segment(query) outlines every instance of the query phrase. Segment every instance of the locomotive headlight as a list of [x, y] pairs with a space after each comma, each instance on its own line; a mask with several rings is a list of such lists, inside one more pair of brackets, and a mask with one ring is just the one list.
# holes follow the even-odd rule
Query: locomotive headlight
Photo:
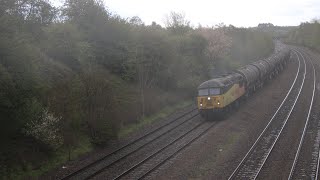
[[200, 106], [203, 106], [202, 102], [201, 104], [200, 102]]
[[220, 105], [220, 102], [218, 100], [217, 104]]
[[212, 98], [208, 97], [208, 101], [209, 100]]

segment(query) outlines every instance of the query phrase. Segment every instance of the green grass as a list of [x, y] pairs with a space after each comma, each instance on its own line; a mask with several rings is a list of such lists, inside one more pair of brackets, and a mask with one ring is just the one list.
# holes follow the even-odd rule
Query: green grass
[[[42, 163], [40, 168], [35, 170], [34, 171], [30, 165], [27, 170], [23, 171], [20, 167], [18, 167], [9, 175], [9, 179], [23, 179], [28, 177], [37, 179], [36, 178], [45, 173], [51, 170], [60, 166], [64, 163], [68, 161], [69, 157], [68, 156], [68, 149], [66, 148], [60, 148], [60, 149], [50, 156], [48, 160]], [[94, 148], [93, 147], [90, 141], [89, 137], [82, 135], [83, 136], [79, 136], [80, 140], [78, 146], [72, 149], [71, 154], [71, 159], [75, 159], [76, 158], [80, 155], [90, 151]]]
[[123, 127], [120, 131], [118, 136], [121, 138], [126, 136], [129, 134], [138, 130], [144, 126], [153, 122], [159, 119], [167, 117], [170, 114], [176, 111], [177, 110], [185, 107], [192, 104], [193, 101], [192, 100], [188, 100], [179, 103], [172, 106], [168, 106], [162, 109], [157, 113], [153, 115], [145, 117], [138, 121], [138, 123], [133, 124]]

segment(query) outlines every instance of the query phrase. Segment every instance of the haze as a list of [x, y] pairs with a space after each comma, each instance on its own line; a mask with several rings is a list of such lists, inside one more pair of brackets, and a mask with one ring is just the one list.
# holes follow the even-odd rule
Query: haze
[[267, 1], [245, 0], [240, 1], [226, 0], [199, 0], [195, 1], [173, 0], [152, 1], [148, 0], [138, 0], [134, 1], [130, 0], [104, 0], [106, 5], [110, 11], [125, 17], [139, 16], [146, 24], [151, 24], [152, 20], [163, 25], [165, 15], [172, 11], [183, 13], [185, 14], [187, 19], [191, 21], [191, 24], [196, 26], [199, 24], [206, 26], [210, 26], [219, 23], [231, 24], [240, 27], [245, 27], [256, 26], [260, 23], [272, 23], [276, 25], [287, 26], [298, 25], [302, 22], [309, 21], [320, 16], [320, 1], [316, 0], [271, 0]]

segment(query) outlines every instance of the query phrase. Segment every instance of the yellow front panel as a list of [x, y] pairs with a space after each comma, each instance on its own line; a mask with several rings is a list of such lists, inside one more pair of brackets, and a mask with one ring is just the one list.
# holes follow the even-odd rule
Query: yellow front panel
[[[198, 108], [201, 109], [208, 109], [217, 108], [221, 108], [223, 107], [222, 102], [222, 98], [219, 94], [219, 96], [203, 96], [197, 97], [198, 101]], [[210, 99], [207, 98], [210, 97]], [[218, 103], [219, 101], [219, 105]], [[202, 107], [201, 105], [202, 103]]]
[[[223, 108], [233, 102], [240, 97], [245, 94], [245, 90], [244, 86], [240, 87], [239, 84], [235, 84], [225, 93], [220, 95], [214, 96], [199, 96], [197, 97], [198, 105], [198, 109], [208, 109]], [[209, 99], [207, 98], [210, 97]]]

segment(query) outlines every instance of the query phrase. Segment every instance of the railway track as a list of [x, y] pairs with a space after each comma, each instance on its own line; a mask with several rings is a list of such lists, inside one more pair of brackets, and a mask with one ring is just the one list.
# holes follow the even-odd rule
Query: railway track
[[315, 96], [316, 92], [316, 73], [315, 68], [310, 58], [307, 53], [304, 52], [305, 56], [309, 57], [308, 59], [312, 65], [313, 71], [312, 70], [313, 76], [313, 84], [312, 97], [309, 108], [308, 112], [307, 119], [304, 126], [296, 153], [295, 152], [295, 157], [291, 167], [290, 173], [288, 179], [318, 179], [319, 175], [319, 165], [320, 157], [319, 159], [320, 152], [319, 154], [320, 136], [320, 122], [318, 118], [320, 114], [317, 108], [314, 107], [314, 100], [318, 98]]
[[203, 120], [200, 118], [194, 118], [191, 122], [184, 125], [169, 133], [166, 133], [163, 137], [153, 141], [149, 144], [140, 150], [125, 157], [115, 163], [110, 164], [106, 164], [104, 167], [97, 171], [95, 171], [87, 178], [89, 179], [94, 177], [100, 179], [115, 179], [118, 175], [122, 174], [133, 167], [136, 166], [137, 162], [139, 162], [144, 161], [145, 157], [148, 157], [155, 153], [161, 149], [169, 145], [183, 137], [187, 134], [192, 131], [203, 123]]
[[310, 113], [313, 102], [313, 92], [314, 80], [313, 67], [310, 61], [305, 55], [301, 54], [299, 49], [294, 48], [301, 58], [305, 60], [307, 72], [305, 82], [301, 94], [291, 115], [283, 131], [272, 152], [266, 161], [261, 170], [257, 178], [260, 179], [266, 179], [270, 178], [279, 179], [286, 179], [290, 176], [290, 172], [294, 163], [297, 152], [301, 146], [301, 138], [304, 132], [304, 128], [309, 121]]
[[[62, 179], [137, 179], [150, 178], [153, 173], [161, 166], [177, 154], [199, 138], [217, 124], [217, 122], [207, 122], [202, 120], [199, 116], [195, 108], [165, 124], [160, 126], [111, 153], [70, 174]], [[298, 50], [294, 50], [294, 54], [297, 59], [299, 64], [295, 78], [286, 96], [264, 129], [240, 163], [228, 179], [256, 179], [264, 166], [270, 155], [274, 150], [276, 145], [283, 136], [283, 130], [288, 127], [287, 122], [291, 118], [299, 98], [305, 86], [306, 73], [309, 73], [304, 55]], [[313, 69], [312, 73], [314, 78], [312, 96], [304, 126], [288, 179], [318, 179], [320, 159], [320, 123], [318, 118], [320, 114], [313, 106], [316, 92], [316, 71], [312, 64]]]
[[99, 172], [105, 168], [114, 164], [132, 154], [133, 154], [156, 140], [161, 138], [165, 135], [192, 121], [195, 117], [200, 116], [196, 108], [191, 109], [193, 110], [188, 111], [168, 122], [158, 127], [136, 139], [108, 154], [103, 156], [102, 157], [71, 173], [64, 177], [60, 178], [61, 180], [72, 179], [86, 179], [96, 173]]
[[201, 121], [203, 122], [199, 124], [174, 140], [152, 154], [148, 156], [142, 160], [113, 179], [141, 179], [145, 178], [154, 171], [178, 153], [187, 147], [203, 135], [218, 123], [216, 122]]
[[275, 113], [270, 120], [265, 128], [254, 143], [247, 153], [233, 172], [229, 178], [230, 179], [256, 179], [261, 169], [264, 165], [280, 136], [293, 110], [300, 95], [305, 80], [306, 74], [306, 63], [304, 59], [302, 64], [299, 56], [297, 52], [293, 52], [297, 58], [299, 63], [297, 72], [294, 80], [286, 96], [280, 105]]

